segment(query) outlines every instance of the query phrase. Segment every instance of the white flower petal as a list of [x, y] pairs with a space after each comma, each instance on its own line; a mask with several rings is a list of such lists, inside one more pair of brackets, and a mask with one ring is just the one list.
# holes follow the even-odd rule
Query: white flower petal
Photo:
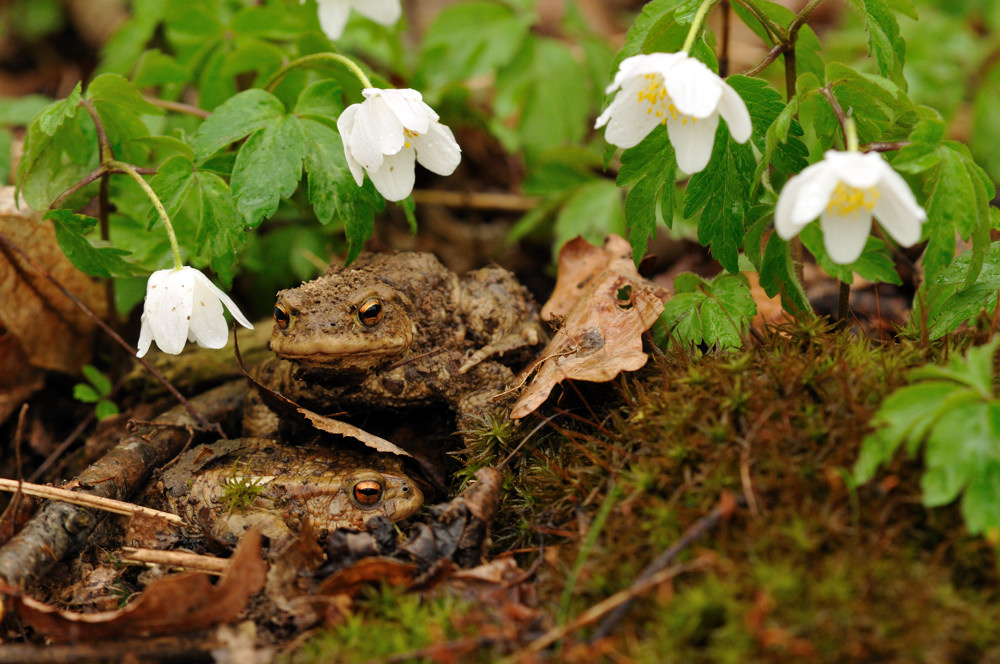
[[792, 209], [799, 196], [799, 192], [804, 184], [809, 181], [809, 177], [803, 177], [808, 168], [801, 173], [789, 179], [781, 191], [776, 205], [774, 222], [775, 230], [782, 239], [789, 240], [800, 232], [812, 219], [804, 222], [792, 220]]
[[845, 265], [855, 262], [861, 255], [871, 230], [871, 213], [861, 207], [857, 212], [846, 216], [842, 216], [824, 211], [820, 218], [824, 244], [828, 255], [833, 262]]
[[160, 349], [171, 354], [178, 354], [182, 351], [187, 340], [189, 323], [193, 297], [193, 268], [187, 267], [178, 270], [161, 270], [153, 273], [148, 282], [144, 310], [152, 338]]
[[745, 103], [735, 90], [723, 81], [721, 96], [718, 109], [721, 116], [726, 122], [732, 137], [739, 143], [745, 143], [750, 137], [752, 133], [752, 121]]
[[622, 89], [599, 121], [607, 116], [607, 128], [605, 132], [605, 140], [609, 143], [626, 149], [633, 147], [642, 141], [662, 120], [653, 110], [648, 102], [637, 100], [638, 91], [646, 87], [640, 78], [637, 82], [631, 82]]
[[866, 153], [829, 150], [824, 155], [823, 161], [836, 176], [838, 180], [849, 186], [859, 189], [865, 189], [875, 186], [884, 176], [886, 172], [891, 169], [877, 152]]
[[376, 188], [387, 200], [398, 201], [407, 197], [412, 191], [415, 179], [415, 161], [414, 150], [405, 148], [395, 154], [386, 156], [380, 168], [375, 171], [367, 170], [368, 174]]
[[342, 138], [350, 144], [351, 152], [360, 165], [366, 170], [378, 169], [381, 165], [384, 153], [380, 149], [369, 102], [368, 100], [360, 104], [354, 118], [354, 123], [349, 135]]
[[372, 20], [383, 25], [392, 25], [400, 18], [402, 11], [400, 0], [353, 0], [351, 3], [355, 11]]
[[796, 176], [802, 180], [792, 201], [789, 216], [791, 223], [802, 227], [817, 218], [827, 207], [839, 181], [835, 173], [829, 168], [829, 164], [825, 161], [821, 161], [806, 168]]
[[344, 0], [317, 0], [318, 4], [318, 17], [322, 29], [329, 39], [336, 40], [342, 36], [347, 22], [350, 9], [349, 4]]
[[713, 150], [714, 140], [719, 120], [719, 115], [714, 113], [708, 117], [696, 120], [692, 118], [667, 118], [667, 127], [671, 143], [675, 150], [678, 169], [690, 175], [699, 172], [705, 168], [709, 161]]
[[153, 340], [151, 327], [149, 323], [147, 315], [144, 312], [141, 317], [141, 327], [136, 356], [141, 358], [147, 353]]
[[402, 148], [405, 141], [403, 125], [390, 107], [384, 95], [378, 95], [367, 100], [362, 104], [368, 108], [372, 134], [375, 139], [377, 149], [383, 154], [394, 154]]
[[926, 212], [917, 202], [905, 180], [890, 168], [884, 175], [878, 187], [879, 197], [873, 209], [873, 213], [882, 226], [896, 242], [907, 248], [919, 242], [923, 223], [926, 219]]
[[607, 95], [617, 89], [625, 86], [629, 80], [642, 77], [646, 74], [658, 74], [662, 76], [676, 64], [687, 57], [685, 53], [659, 53], [634, 55], [622, 61], [612, 83], [606, 90]]
[[200, 346], [210, 348], [222, 348], [228, 340], [228, 327], [223, 312], [223, 305], [214, 290], [218, 290], [203, 274], [201, 279], [196, 279], [194, 283], [193, 303], [188, 334], [188, 340], [196, 342]]
[[360, 104], [352, 104], [345, 109], [338, 118], [337, 123], [338, 131], [341, 136], [344, 147], [345, 157], [350, 170], [358, 186], [362, 186], [364, 178], [364, 172], [362, 166], [355, 158], [352, 151], [350, 139], [353, 130], [356, 114], [360, 108]]
[[431, 122], [438, 120], [439, 116], [427, 104], [422, 101], [422, 97], [418, 91], [410, 89], [403, 89], [399, 90], [382, 90], [382, 97], [403, 127], [417, 133], [426, 133]]
[[431, 124], [427, 133], [419, 135], [410, 139], [411, 144], [416, 150], [416, 159], [423, 166], [429, 170], [440, 175], [449, 175], [454, 172], [461, 160], [461, 150], [450, 128], [440, 123]]
[[706, 118], [717, 111], [722, 94], [723, 81], [704, 64], [694, 58], [686, 57], [675, 64], [664, 76], [664, 83], [666, 90], [674, 105], [681, 114], [698, 118]]
[[215, 285], [208, 277], [198, 270], [194, 270], [195, 274], [196, 290], [196, 297], [200, 291], [200, 288], [204, 288], [222, 303], [234, 318], [238, 322], [244, 327], [253, 330], [253, 326], [249, 321], [242, 313], [229, 296]]

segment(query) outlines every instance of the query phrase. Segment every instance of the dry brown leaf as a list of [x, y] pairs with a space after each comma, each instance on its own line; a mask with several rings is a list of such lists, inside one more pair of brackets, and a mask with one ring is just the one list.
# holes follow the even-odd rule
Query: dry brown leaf
[[[0, 244], [0, 321], [19, 342], [33, 366], [74, 374], [90, 360], [92, 349], [92, 332], [96, 324], [19, 256], [13, 255]], [[58, 246], [51, 221], [41, 219], [41, 215], [26, 208], [17, 209], [14, 198], [14, 187], [3, 185], [0, 189], [0, 232], [33, 258], [67, 289], [79, 298], [99, 316], [105, 317], [106, 305], [102, 285], [73, 267]]]
[[186, 573], [161, 578], [151, 582], [136, 600], [119, 610], [87, 614], [60, 610], [26, 596], [16, 588], [0, 584], [0, 592], [9, 596], [14, 611], [38, 632], [56, 642], [83, 641], [110, 638], [174, 634], [198, 630], [236, 620], [247, 604], [248, 600], [264, 586], [267, 566], [261, 556], [261, 535], [253, 530], [242, 539], [231, 560], [227, 571], [216, 585], [211, 584], [211, 575], [203, 573]]
[[280, 416], [300, 421], [306, 420], [315, 428], [328, 433], [351, 437], [380, 452], [401, 456], [412, 457], [409, 453], [389, 441], [348, 423], [318, 414], [299, 405], [290, 399], [256, 381], [246, 370], [239, 349], [234, 327], [234, 350], [239, 367], [246, 377], [256, 389], [263, 402]]
[[634, 371], [643, 366], [649, 357], [642, 351], [642, 335], [658, 318], [668, 294], [666, 290], [640, 276], [633, 262], [629, 242], [617, 235], [610, 235], [603, 248], [595, 247], [579, 237], [565, 244], [559, 254], [557, 283], [551, 297], [542, 310], [542, 319], [562, 323], [541, 356], [542, 360], [535, 378], [522, 392], [511, 413], [512, 418], [519, 419], [532, 412], [542, 404], [556, 384], [567, 379], [601, 382], [609, 381], [622, 371]]

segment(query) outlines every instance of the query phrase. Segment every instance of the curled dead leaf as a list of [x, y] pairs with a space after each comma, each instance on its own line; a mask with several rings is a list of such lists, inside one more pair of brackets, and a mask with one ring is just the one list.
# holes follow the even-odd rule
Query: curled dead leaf
[[213, 587], [209, 573], [186, 573], [160, 578], [150, 583], [137, 599], [120, 610], [92, 613], [80, 613], [60, 610], [25, 595], [17, 588], [0, 583], [0, 593], [7, 595], [14, 611], [37, 631], [55, 642], [84, 641], [129, 636], [174, 634], [203, 629], [236, 620], [247, 604], [249, 598], [263, 588], [268, 567], [261, 556], [261, 535], [253, 531], [244, 537], [230, 561], [229, 569]]
[[[91, 359], [93, 322], [55, 287], [21, 258], [0, 245], [0, 321], [19, 342], [32, 365], [40, 368], [74, 374]], [[66, 288], [79, 298], [100, 317], [107, 315], [102, 285], [73, 267], [58, 245], [52, 223], [29, 209], [16, 207], [13, 186], [0, 186], [0, 233], [26, 252]]]
[[563, 322], [542, 354], [534, 379], [522, 392], [511, 413], [513, 419], [522, 418], [539, 407], [557, 383], [567, 379], [601, 382], [609, 381], [621, 372], [638, 370], [646, 363], [648, 356], [642, 349], [642, 334], [656, 322], [669, 293], [665, 289], [641, 277], [635, 267], [628, 242], [618, 235], [610, 235], [603, 248], [593, 246], [578, 237], [565, 244], [559, 254], [557, 283], [552, 295], [541, 311], [543, 320]]

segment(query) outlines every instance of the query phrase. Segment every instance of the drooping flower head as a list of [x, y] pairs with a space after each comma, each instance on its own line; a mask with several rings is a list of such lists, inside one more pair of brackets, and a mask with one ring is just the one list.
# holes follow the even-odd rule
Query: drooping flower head
[[926, 219], [926, 214], [901, 176], [876, 152], [837, 151], [831, 150], [825, 153], [822, 161], [809, 166], [788, 181], [780, 193], [775, 212], [775, 231], [784, 239], [789, 240], [819, 216], [827, 255], [837, 264], [851, 264], [860, 257], [869, 236], [873, 215], [896, 242], [907, 248], [920, 241], [922, 224]]
[[189, 340], [209, 348], [222, 348], [228, 340], [228, 327], [223, 314], [223, 304], [240, 324], [249, 329], [254, 328], [227, 295], [213, 284], [201, 271], [186, 266], [178, 269], [167, 269], [154, 272], [148, 280], [141, 325], [137, 356], [143, 357], [154, 340], [162, 351], [172, 354], [179, 354]]
[[439, 115], [423, 101], [420, 93], [412, 89], [384, 89], [368, 88], [362, 91], [366, 101], [350, 105], [338, 118], [337, 125], [343, 141], [347, 162], [356, 182], [360, 187], [366, 171], [377, 189], [387, 200], [396, 201], [406, 198], [412, 190], [415, 177], [415, 160], [429, 170], [441, 175], [450, 175], [460, 162], [461, 151], [450, 129], [438, 121]]
[[676, 154], [677, 166], [690, 175], [704, 169], [710, 158], [720, 115], [726, 121], [731, 135], [737, 142], [744, 143], [749, 139], [752, 129], [751, 119], [745, 104], [736, 91], [701, 62], [683, 52], [634, 55], [622, 61], [612, 83], [605, 91], [609, 94], [618, 91], [613, 101], [596, 121], [595, 129], [607, 125], [605, 137], [608, 142], [627, 149], [638, 144], [659, 124], [665, 124]]
[[[338, 40], [343, 34], [351, 9], [376, 22], [383, 25], [393, 25], [400, 17], [402, 12], [400, 0], [317, 0], [319, 21], [324, 33], [332, 40]], [[299, 1], [304, 4], [305, 0]]]

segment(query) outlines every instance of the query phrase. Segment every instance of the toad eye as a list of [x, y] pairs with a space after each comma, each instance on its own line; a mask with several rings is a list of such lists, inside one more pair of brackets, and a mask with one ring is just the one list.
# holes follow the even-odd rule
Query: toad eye
[[384, 311], [381, 300], [375, 296], [364, 301], [358, 309], [358, 318], [362, 324], [368, 327], [376, 325], [382, 318]]
[[358, 505], [362, 507], [370, 507], [375, 505], [381, 498], [383, 489], [381, 482], [373, 479], [366, 479], [356, 483], [353, 488], [353, 496]]
[[273, 311], [273, 317], [279, 329], [285, 329], [288, 327], [290, 320], [290, 316], [286, 308], [279, 302], [275, 304]]

